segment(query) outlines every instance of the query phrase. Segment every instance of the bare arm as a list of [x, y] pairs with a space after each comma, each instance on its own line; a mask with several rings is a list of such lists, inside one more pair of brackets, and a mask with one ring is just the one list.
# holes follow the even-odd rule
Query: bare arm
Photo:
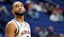
[[14, 24], [15, 23], [9, 23], [6, 27], [6, 37], [16, 37], [14, 36], [15, 34], [14, 35], [16, 28]]

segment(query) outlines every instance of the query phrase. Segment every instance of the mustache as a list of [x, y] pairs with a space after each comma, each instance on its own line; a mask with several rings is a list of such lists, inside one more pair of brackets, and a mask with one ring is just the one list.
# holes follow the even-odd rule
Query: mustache
[[17, 12], [14, 13], [18, 16], [23, 16], [25, 12], [21, 13]]

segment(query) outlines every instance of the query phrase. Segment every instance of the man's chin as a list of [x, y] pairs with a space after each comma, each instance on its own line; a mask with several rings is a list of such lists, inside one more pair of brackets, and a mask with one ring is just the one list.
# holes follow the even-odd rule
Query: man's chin
[[19, 16], [23, 16], [24, 14], [24, 12], [22, 13], [15, 12], [16, 15]]

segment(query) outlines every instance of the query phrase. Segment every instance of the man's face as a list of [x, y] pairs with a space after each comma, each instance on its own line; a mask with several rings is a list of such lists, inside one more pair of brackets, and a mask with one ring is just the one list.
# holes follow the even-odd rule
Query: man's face
[[43, 28], [43, 32], [47, 31], [46, 30], [46, 28]]
[[46, 3], [45, 6], [48, 7], [49, 7], [49, 3]]
[[56, 9], [60, 8], [60, 5], [56, 5]]
[[13, 10], [12, 8], [13, 14], [17, 15], [15, 14], [17, 13], [18, 14], [22, 14], [25, 10], [24, 6], [20, 1], [19, 3], [13, 4]]

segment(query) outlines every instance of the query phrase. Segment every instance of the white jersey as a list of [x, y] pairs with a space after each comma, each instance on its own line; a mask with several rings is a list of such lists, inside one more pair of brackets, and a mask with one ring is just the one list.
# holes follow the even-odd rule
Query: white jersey
[[17, 29], [16, 34], [15, 32], [15, 37], [31, 37], [31, 33], [29, 24], [28, 23], [24, 21], [23, 23], [19, 22], [15, 19], [13, 19], [9, 22], [8, 23], [8, 24], [12, 22], [14, 23]]

